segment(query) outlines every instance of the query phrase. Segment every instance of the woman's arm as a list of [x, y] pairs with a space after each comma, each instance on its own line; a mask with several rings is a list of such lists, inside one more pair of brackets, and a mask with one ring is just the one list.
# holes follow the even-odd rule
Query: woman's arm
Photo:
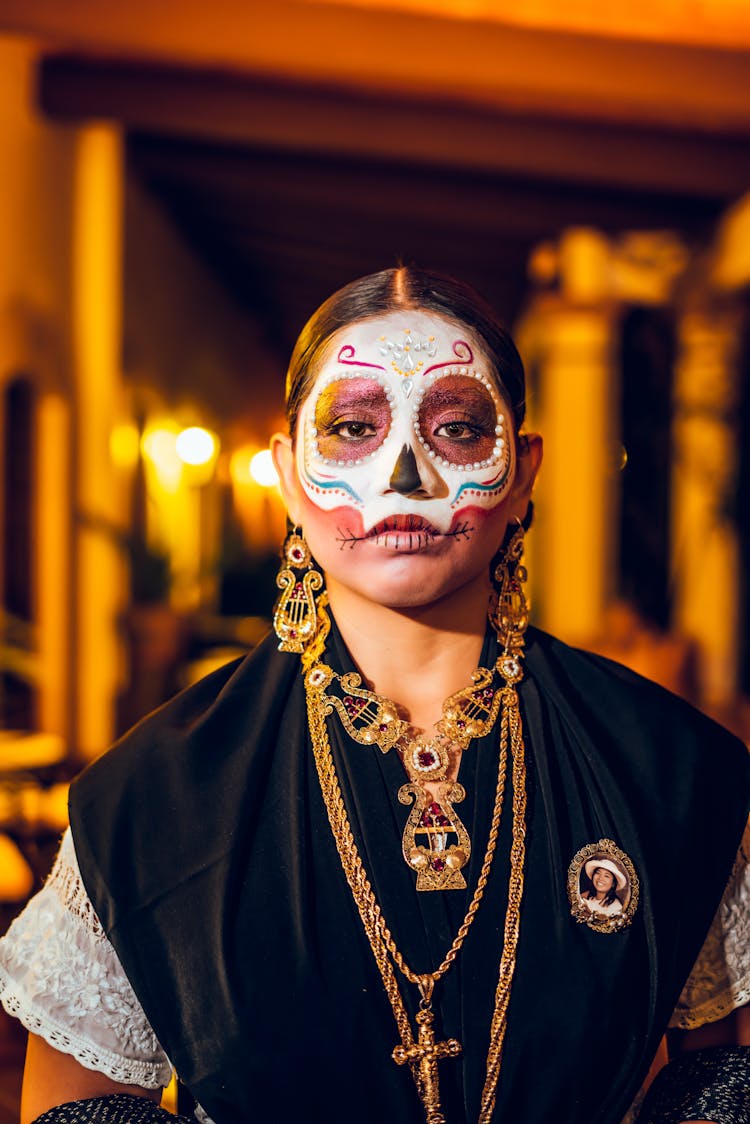
[[157, 1103], [161, 1100], [161, 1089], [147, 1089], [137, 1086], [118, 1083], [102, 1074], [84, 1067], [71, 1056], [60, 1052], [35, 1035], [29, 1035], [23, 1080], [20, 1124], [29, 1124], [49, 1109], [71, 1101], [118, 1093], [145, 1097]]
[[691, 1030], [673, 1030], [669, 1032], [669, 1040], [670, 1056], [714, 1046], [731, 1046], [735, 1045], [750, 1046], [750, 1005], [745, 1005], [719, 1020]]

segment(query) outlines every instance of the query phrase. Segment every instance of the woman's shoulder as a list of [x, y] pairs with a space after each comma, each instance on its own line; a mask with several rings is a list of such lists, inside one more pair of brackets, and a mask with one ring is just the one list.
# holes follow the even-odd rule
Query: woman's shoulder
[[115, 919], [109, 905], [108, 883], [115, 878], [122, 889], [121, 905], [149, 899], [166, 881], [202, 870], [231, 849], [233, 828], [261, 791], [274, 750], [281, 716], [286, 713], [288, 700], [299, 681], [299, 659], [278, 651], [274, 637], [270, 637], [248, 656], [216, 670], [148, 716], [77, 777], [71, 787], [69, 802], [70, 822], [81, 872], [88, 892], [108, 933]]
[[143, 718], [82, 772], [74, 783], [73, 789], [104, 783], [125, 784], [145, 769], [156, 782], [159, 768], [169, 770], [173, 765], [183, 770], [191, 756], [205, 754], [207, 746], [230, 748], [255, 719], [262, 700], [286, 690], [297, 670], [298, 662], [278, 652], [273, 636], [269, 634], [250, 654], [232, 660], [183, 690]]
[[741, 745], [740, 740], [709, 716], [679, 695], [606, 655], [568, 644], [540, 628], [529, 627], [526, 636], [526, 660], [529, 671], [547, 687], [552, 685], [584, 691], [593, 702], [597, 699], [596, 690], [604, 691], [607, 704], [618, 703], [626, 707], [637, 703], [652, 713], [679, 716], [687, 722], [711, 728]]
[[694, 787], [735, 789], [738, 801], [746, 807], [750, 799], [750, 755], [745, 744], [723, 726], [679, 696], [608, 657], [570, 646], [537, 628], [528, 629], [526, 660], [531, 693], [536, 685], [538, 705], [547, 711], [551, 707], [567, 728], [590, 745], [597, 746], [611, 761], [622, 760], [623, 766], [637, 770], [644, 776], [672, 777], [677, 773]]
[[184, 690], [142, 720], [80, 774], [71, 785], [69, 802], [70, 820], [78, 843], [85, 823], [129, 821], [135, 814], [141, 824], [150, 817], [165, 830], [176, 821], [205, 816], [205, 809], [217, 791], [236, 790], [244, 785], [256, 754], [274, 741], [263, 736], [266, 729], [274, 729], [299, 672], [299, 659], [278, 651], [275, 637], [269, 636], [249, 655], [230, 662]]

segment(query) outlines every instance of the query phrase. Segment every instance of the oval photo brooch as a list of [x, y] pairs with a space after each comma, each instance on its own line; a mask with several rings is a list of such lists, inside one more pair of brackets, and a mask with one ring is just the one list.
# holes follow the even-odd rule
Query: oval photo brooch
[[621, 931], [630, 925], [637, 909], [639, 894], [639, 882], [631, 859], [611, 839], [601, 839], [596, 843], [586, 845], [575, 854], [568, 871], [568, 892], [572, 916], [580, 923], [586, 923], [593, 931], [613, 933]]

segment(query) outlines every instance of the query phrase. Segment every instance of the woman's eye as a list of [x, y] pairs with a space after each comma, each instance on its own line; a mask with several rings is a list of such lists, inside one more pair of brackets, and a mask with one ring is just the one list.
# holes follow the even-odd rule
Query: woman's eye
[[459, 441], [467, 441], [477, 438], [480, 434], [480, 428], [465, 421], [452, 421], [444, 423], [435, 429], [434, 434], [437, 437], [442, 437]]
[[371, 423], [353, 420], [351, 421], [342, 421], [332, 424], [329, 429], [330, 433], [348, 440], [360, 440], [371, 437], [376, 434], [376, 429]]

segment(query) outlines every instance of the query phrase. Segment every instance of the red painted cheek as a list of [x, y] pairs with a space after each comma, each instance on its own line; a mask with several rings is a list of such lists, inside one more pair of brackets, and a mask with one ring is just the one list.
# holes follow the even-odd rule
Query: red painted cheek
[[304, 492], [302, 499], [303, 507], [303, 527], [311, 525], [322, 531], [328, 530], [333, 541], [342, 537], [355, 537], [360, 538], [364, 536], [364, 527], [361, 512], [351, 506], [343, 505], [329, 510], [325, 510], [317, 506]]
[[466, 504], [453, 513], [450, 530], [454, 531], [458, 525], [470, 522], [474, 530], [479, 530], [489, 523], [500, 522], [503, 516], [498, 506], [491, 508], [484, 508], [471, 504]]

